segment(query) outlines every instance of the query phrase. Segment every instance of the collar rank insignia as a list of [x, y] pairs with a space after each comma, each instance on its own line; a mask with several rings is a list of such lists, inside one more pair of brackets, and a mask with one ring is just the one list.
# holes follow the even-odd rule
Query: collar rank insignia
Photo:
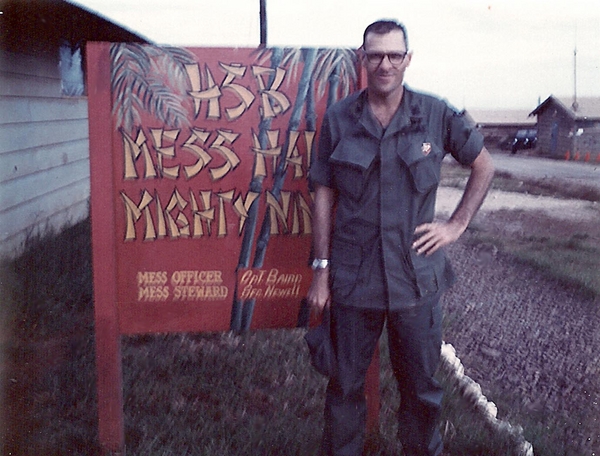
[[422, 146], [421, 150], [424, 156], [428, 156], [430, 153], [432, 149], [431, 143], [423, 143]]

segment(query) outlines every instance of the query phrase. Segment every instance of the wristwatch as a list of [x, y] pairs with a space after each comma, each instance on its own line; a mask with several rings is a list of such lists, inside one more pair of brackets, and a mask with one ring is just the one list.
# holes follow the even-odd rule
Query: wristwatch
[[325, 259], [315, 258], [311, 264], [311, 268], [314, 270], [324, 269], [329, 267], [330, 263], [329, 259]]

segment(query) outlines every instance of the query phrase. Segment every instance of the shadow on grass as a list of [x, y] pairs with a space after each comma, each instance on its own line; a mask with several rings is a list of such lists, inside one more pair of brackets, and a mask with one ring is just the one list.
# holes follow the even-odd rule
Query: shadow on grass
[[3, 455], [37, 455], [98, 454], [95, 417], [96, 413], [92, 306], [91, 258], [88, 223], [83, 222], [56, 235], [51, 233], [44, 236], [30, 239], [23, 254], [15, 260], [2, 265], [2, 299], [7, 323], [1, 347], [4, 353], [2, 401], [3, 439]]

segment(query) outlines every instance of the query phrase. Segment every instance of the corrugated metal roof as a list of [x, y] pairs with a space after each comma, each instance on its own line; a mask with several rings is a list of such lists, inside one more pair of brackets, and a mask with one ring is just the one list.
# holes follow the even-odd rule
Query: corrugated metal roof
[[534, 110], [531, 114], [536, 115], [550, 104], [554, 102], [569, 114], [574, 119], [582, 120], [583, 119], [600, 119], [600, 97], [577, 97], [577, 107], [576, 111], [573, 107], [574, 102], [573, 97], [558, 97], [551, 95]]

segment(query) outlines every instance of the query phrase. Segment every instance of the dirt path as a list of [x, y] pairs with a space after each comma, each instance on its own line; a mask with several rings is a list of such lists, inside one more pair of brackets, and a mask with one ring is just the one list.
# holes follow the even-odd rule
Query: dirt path
[[[542, 421], [550, 413], [562, 420], [559, 438], [577, 450], [569, 455], [600, 455], [600, 303], [586, 298], [576, 289], [570, 289], [502, 253], [482, 255], [481, 245], [472, 244], [473, 233], [468, 231], [459, 242], [449, 248], [447, 252], [458, 275], [457, 285], [445, 296], [446, 320], [445, 339], [455, 347], [466, 368], [465, 373], [481, 384], [485, 393], [498, 397], [504, 394], [518, 398], [525, 411]], [[506, 234], [539, 234], [546, 231], [570, 236], [581, 231], [600, 241], [600, 211], [597, 204], [572, 200], [561, 200], [495, 191], [491, 193], [474, 221], [478, 231], [502, 231]], [[439, 217], [447, 217], [458, 201], [462, 191], [443, 187], [439, 192], [438, 209]], [[500, 415], [509, 416], [511, 411], [500, 409]], [[491, 246], [483, 246], [488, 254]]]
[[[498, 211], [504, 209], [508, 210], [541, 211], [552, 217], [560, 220], [583, 221], [600, 221], [600, 203], [569, 199], [556, 199], [556, 198], [493, 190], [489, 194], [480, 210], [480, 214]], [[439, 215], [443, 217], [449, 216], [456, 206], [463, 192], [460, 188], [441, 187], [438, 193], [438, 198], [436, 208]]]
[[580, 162], [559, 160], [541, 157], [535, 154], [529, 155], [520, 154], [516, 155], [496, 150], [492, 150], [493, 160], [497, 170], [507, 172], [516, 177], [522, 179], [560, 179], [568, 183], [575, 184], [598, 187], [600, 188], [600, 162], [595, 160], [591, 162]]

